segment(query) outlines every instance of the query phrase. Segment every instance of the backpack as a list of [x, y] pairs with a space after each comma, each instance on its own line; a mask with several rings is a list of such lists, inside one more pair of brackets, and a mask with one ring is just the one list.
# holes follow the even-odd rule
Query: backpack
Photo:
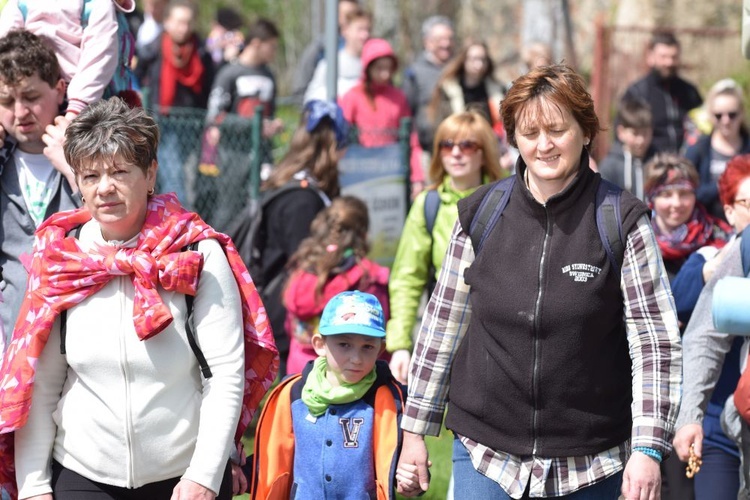
[[293, 190], [304, 189], [312, 189], [329, 205], [328, 198], [311, 179], [303, 178], [294, 178], [278, 188], [262, 192], [259, 199], [251, 199], [246, 207], [231, 223], [225, 233], [230, 236], [259, 291], [263, 290], [270, 283], [263, 283], [261, 279], [263, 275], [262, 262], [262, 249], [268, 235], [262, 234], [263, 217], [266, 207], [279, 196]]
[[430, 237], [430, 261], [428, 271], [428, 280], [425, 286], [427, 292], [428, 300], [432, 293], [436, 285], [436, 281], [435, 274], [436, 270], [432, 258], [432, 253], [434, 241], [433, 236], [434, 227], [437, 215], [442, 203], [437, 189], [429, 189], [425, 197], [424, 212], [425, 223], [427, 231]]
[[[121, 92], [127, 90], [132, 90], [134, 86], [135, 78], [131, 65], [132, 58], [135, 54], [135, 40], [126, 17], [124, 13], [114, 6], [118, 25], [117, 33], [118, 45], [118, 60], [115, 72], [103, 95], [104, 99], [117, 95]], [[87, 28], [91, 12], [93, 0], [83, 0], [83, 4], [81, 14], [81, 25], [83, 29]], [[27, 0], [18, 0], [18, 7], [22, 14], [25, 23], [28, 11]]]
[[[602, 178], [597, 189], [595, 202], [596, 210], [596, 220], [598, 232], [608, 258], [615, 272], [620, 273], [624, 258], [625, 244], [622, 232], [622, 225], [620, 209], [620, 200], [622, 188]], [[516, 179], [515, 175], [496, 182], [492, 189], [487, 192], [472, 220], [469, 232], [475, 254], [478, 254], [491, 231], [499, 219], [508, 202]]]
[[[260, 414], [255, 431], [254, 452], [243, 467], [247, 478], [251, 498], [268, 499], [289, 498], [294, 480], [293, 475], [294, 450], [295, 444], [291, 411], [291, 404], [300, 399], [308, 372], [309, 365], [303, 372], [286, 378], [271, 391]], [[363, 398], [374, 407], [375, 422], [373, 438], [375, 478], [383, 487], [376, 498], [396, 498], [393, 494], [395, 473], [403, 436], [400, 425], [406, 398], [406, 388], [394, 379], [385, 361], [377, 360], [376, 365], [377, 380]]]

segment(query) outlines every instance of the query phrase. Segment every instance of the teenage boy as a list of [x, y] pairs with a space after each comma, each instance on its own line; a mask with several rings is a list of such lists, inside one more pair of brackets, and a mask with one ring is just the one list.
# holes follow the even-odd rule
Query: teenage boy
[[[52, 48], [44, 43], [43, 39], [27, 31], [15, 30], [0, 39], [0, 124], [7, 135], [0, 151], [0, 256], [0, 266], [5, 285], [2, 291], [4, 302], [0, 308], [0, 318], [7, 337], [11, 335], [26, 288], [28, 275], [21, 260], [31, 252], [36, 228], [48, 217], [58, 211], [80, 207], [80, 195], [74, 194], [76, 190], [73, 174], [62, 153], [62, 135], [54, 125], [65, 119], [58, 115], [65, 96], [65, 83], [61, 76], [57, 58]], [[7, 342], [7, 338], [0, 338], [0, 355]]]
[[[362, 72], [361, 55], [365, 43], [370, 37], [372, 25], [372, 15], [367, 11], [359, 7], [349, 13], [343, 26], [341, 34], [345, 43], [338, 53], [337, 94], [336, 99], [340, 98], [359, 82]], [[312, 78], [304, 94], [304, 103], [314, 100], [327, 100], [326, 89], [327, 61], [323, 59], [318, 62]]]
[[645, 100], [635, 97], [626, 96], [620, 103], [615, 121], [617, 141], [613, 143], [608, 154], [599, 166], [599, 171], [604, 178], [629, 191], [640, 199], [645, 201], [643, 185], [644, 181], [643, 166], [654, 153], [651, 143], [653, 132], [652, 115], [649, 104]]
[[[289, 498], [291, 494], [296, 499], [344, 498], [392, 498], [395, 486], [396, 466], [401, 438], [399, 425], [403, 396], [402, 390], [391, 374], [386, 362], [376, 360], [385, 348], [384, 313], [375, 295], [357, 291], [347, 291], [334, 296], [324, 308], [318, 329], [312, 338], [312, 344], [319, 357], [307, 365], [302, 374], [285, 379], [269, 396], [257, 426], [251, 494], [252, 498]], [[415, 473], [399, 470], [399, 480], [418, 483]]]
[[269, 66], [275, 59], [280, 35], [277, 27], [271, 20], [259, 19], [250, 26], [245, 36], [245, 45], [235, 64], [227, 64], [219, 71], [210, 94], [206, 122], [208, 126], [204, 136], [201, 160], [199, 167], [199, 180], [196, 186], [196, 209], [211, 225], [221, 231], [226, 230], [229, 223], [242, 209], [249, 197], [247, 190], [250, 167], [249, 147], [251, 140], [248, 120], [243, 121], [244, 127], [239, 124], [222, 128], [219, 127], [229, 113], [241, 118], [250, 119], [259, 105], [263, 108], [263, 141], [261, 146], [264, 163], [271, 164], [271, 138], [283, 129], [283, 122], [275, 116], [276, 80]]

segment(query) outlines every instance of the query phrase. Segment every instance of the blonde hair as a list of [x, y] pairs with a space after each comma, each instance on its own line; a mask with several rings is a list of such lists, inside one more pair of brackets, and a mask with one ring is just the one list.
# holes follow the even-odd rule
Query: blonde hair
[[498, 139], [490, 125], [482, 115], [475, 111], [466, 111], [451, 115], [441, 122], [435, 133], [432, 159], [429, 171], [431, 186], [427, 189], [435, 189], [441, 184], [447, 173], [443, 164], [440, 152], [440, 141], [448, 139], [459, 141], [465, 139], [470, 139], [475, 141], [480, 145], [483, 159], [482, 164], [482, 174], [488, 177], [490, 182], [500, 179], [502, 176], [499, 159]]

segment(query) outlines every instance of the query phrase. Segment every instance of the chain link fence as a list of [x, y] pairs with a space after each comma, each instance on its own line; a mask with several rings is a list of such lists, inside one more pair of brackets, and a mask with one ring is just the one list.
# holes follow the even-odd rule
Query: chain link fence
[[[287, 148], [282, 139], [267, 139], [262, 137], [263, 119], [261, 106], [250, 120], [230, 113], [217, 125], [206, 126], [206, 110], [190, 108], [171, 108], [167, 114], [150, 111], [160, 128], [161, 136], [157, 154], [159, 165], [157, 180], [157, 192], [174, 192], [187, 208], [196, 212], [208, 223], [219, 231], [226, 231], [233, 218], [240, 213], [250, 200], [259, 198], [261, 186], [261, 172], [269, 172]], [[399, 129], [387, 133], [395, 138], [402, 152], [403, 171], [408, 183], [410, 146], [409, 141], [410, 121], [406, 120]], [[357, 144], [360, 132], [352, 127], [350, 140], [352, 144]], [[284, 134], [285, 139], [291, 134]]]

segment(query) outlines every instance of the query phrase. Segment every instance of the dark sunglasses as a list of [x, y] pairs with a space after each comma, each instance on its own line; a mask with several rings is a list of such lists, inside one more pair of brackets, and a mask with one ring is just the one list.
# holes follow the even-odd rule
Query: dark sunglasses
[[738, 115], [738, 111], [730, 111], [732, 112], [722, 113], [714, 113], [714, 116], [717, 121], [721, 121], [722, 117], [724, 116], [728, 116], [728, 118], [732, 121], [736, 119]]
[[461, 152], [465, 154], [472, 154], [481, 149], [481, 145], [474, 141], [467, 140], [463, 140], [458, 142], [454, 142], [453, 140], [443, 140], [439, 142], [439, 147], [442, 153], [448, 153], [452, 152], [454, 147], [458, 146]]

